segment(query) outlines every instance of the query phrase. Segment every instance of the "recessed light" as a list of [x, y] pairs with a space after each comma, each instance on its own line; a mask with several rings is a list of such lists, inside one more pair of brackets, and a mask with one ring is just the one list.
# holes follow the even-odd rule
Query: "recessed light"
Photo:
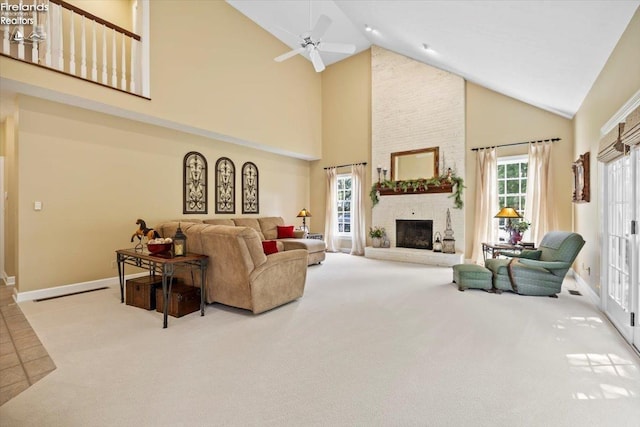
[[365, 25], [365, 31], [369, 32], [373, 32], [373, 28], [366, 24]]
[[423, 43], [422, 46], [423, 50], [428, 53], [433, 54], [437, 53], [436, 52], [432, 47], [425, 43]]

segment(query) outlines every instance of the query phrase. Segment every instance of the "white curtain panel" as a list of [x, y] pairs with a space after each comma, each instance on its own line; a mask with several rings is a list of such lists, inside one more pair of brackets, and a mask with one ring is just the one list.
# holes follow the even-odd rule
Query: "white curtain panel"
[[553, 197], [553, 184], [551, 163], [552, 143], [550, 142], [530, 143], [529, 150], [527, 188], [525, 207], [525, 219], [531, 223], [529, 234], [525, 233], [524, 240], [533, 241], [537, 245], [546, 233], [557, 229], [557, 219]]
[[477, 150], [476, 165], [476, 189], [475, 224], [473, 242], [473, 249], [471, 259], [475, 263], [483, 265], [484, 261], [482, 250], [482, 243], [486, 242], [491, 243], [497, 239], [494, 216], [498, 211], [497, 176], [497, 157], [495, 148], [487, 148]]
[[326, 250], [330, 252], [336, 252], [339, 248], [338, 240], [336, 235], [337, 223], [337, 207], [336, 203], [337, 193], [337, 168], [329, 168], [325, 170], [326, 178], [326, 201], [325, 224], [325, 228], [324, 232], [327, 248]]
[[362, 164], [352, 165], [352, 182], [351, 205], [351, 230], [352, 240], [351, 255], [364, 255], [364, 250], [366, 243], [364, 197], [363, 199], [364, 184], [366, 173], [365, 165]]

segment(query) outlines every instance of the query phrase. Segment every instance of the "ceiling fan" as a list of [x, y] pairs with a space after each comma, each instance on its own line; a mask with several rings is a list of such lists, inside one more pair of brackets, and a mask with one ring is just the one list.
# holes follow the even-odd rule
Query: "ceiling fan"
[[327, 15], [321, 15], [313, 29], [298, 36], [300, 47], [274, 58], [275, 62], [281, 62], [294, 56], [306, 52], [308, 53], [316, 72], [322, 72], [325, 67], [319, 52], [327, 52], [336, 53], [353, 54], [356, 48], [354, 44], [334, 43], [330, 43], [322, 41], [322, 37], [330, 26], [332, 21]]

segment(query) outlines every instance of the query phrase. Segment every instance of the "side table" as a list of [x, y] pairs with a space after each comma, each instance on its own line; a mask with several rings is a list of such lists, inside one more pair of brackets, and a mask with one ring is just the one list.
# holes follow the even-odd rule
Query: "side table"
[[[201, 301], [200, 306], [201, 312], [201, 316], [204, 316], [204, 307], [206, 288], [206, 272], [208, 261], [208, 256], [194, 253], [188, 253], [184, 256], [180, 256], [174, 257], [171, 253], [161, 254], [151, 254], [145, 250], [132, 248], [116, 250], [116, 258], [120, 285], [121, 297], [121, 303], [124, 303], [124, 293], [125, 275], [124, 268], [125, 264], [148, 269], [150, 273], [157, 273], [162, 275], [162, 286], [164, 301], [169, 301], [174, 272], [178, 268], [196, 268], [200, 270], [201, 276]], [[168, 318], [168, 308], [169, 304], [165, 302], [163, 316], [163, 328], [167, 328]]]
[[524, 249], [535, 249], [534, 244], [532, 243], [523, 243], [514, 245], [507, 243], [499, 242], [501, 243], [482, 243], [483, 257], [486, 262], [487, 256], [488, 255], [492, 258], [497, 258], [501, 250], [506, 250], [513, 251], [517, 253], [521, 252]]

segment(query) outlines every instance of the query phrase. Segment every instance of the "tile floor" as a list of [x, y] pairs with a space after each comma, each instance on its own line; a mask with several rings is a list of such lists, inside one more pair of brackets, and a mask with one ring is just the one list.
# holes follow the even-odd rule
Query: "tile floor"
[[57, 368], [42, 344], [13, 298], [13, 286], [0, 285], [0, 406], [8, 401]]

